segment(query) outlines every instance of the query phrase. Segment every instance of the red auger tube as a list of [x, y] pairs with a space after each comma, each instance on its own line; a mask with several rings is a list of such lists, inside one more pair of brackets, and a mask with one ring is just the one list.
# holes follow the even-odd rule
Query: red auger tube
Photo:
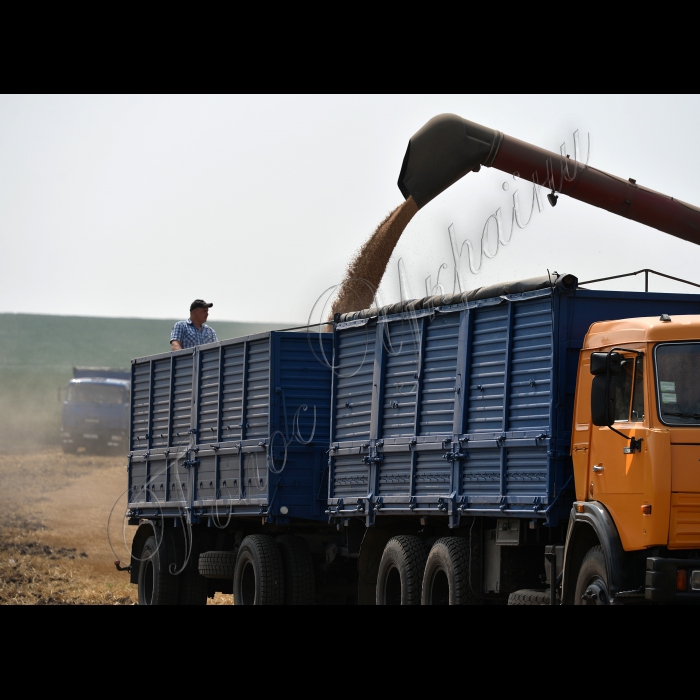
[[700, 244], [700, 208], [638, 185], [634, 180], [624, 180], [561, 155], [535, 146], [451, 114], [441, 114], [431, 119], [410, 139], [397, 184], [405, 199], [412, 196], [420, 209], [468, 172], [479, 170], [481, 166], [493, 167], [512, 175], [516, 174], [524, 180], [535, 182], [553, 192], [558, 192], [696, 244]]

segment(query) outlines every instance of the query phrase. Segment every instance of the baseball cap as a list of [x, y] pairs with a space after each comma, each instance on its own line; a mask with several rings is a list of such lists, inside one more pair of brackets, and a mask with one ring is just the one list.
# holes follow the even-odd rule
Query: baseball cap
[[208, 303], [201, 299], [197, 299], [192, 302], [190, 307], [190, 311], [191, 311], [197, 308], [211, 308], [213, 305], [213, 303]]

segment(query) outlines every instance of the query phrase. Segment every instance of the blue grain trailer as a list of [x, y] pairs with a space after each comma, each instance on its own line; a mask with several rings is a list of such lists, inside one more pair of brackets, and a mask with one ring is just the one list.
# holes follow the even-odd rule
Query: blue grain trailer
[[129, 461], [129, 520], [137, 527], [130, 570], [142, 603], [202, 603], [216, 591], [233, 592], [238, 604], [330, 602], [429, 604], [454, 603], [544, 602], [561, 571], [574, 494], [571, 436], [579, 356], [589, 327], [598, 320], [691, 313], [699, 308], [699, 295], [580, 290], [573, 275], [554, 275], [337, 316], [333, 334], [273, 332], [135, 360], [132, 367], [131, 450]]
[[[474, 290], [463, 294], [432, 297], [339, 316], [334, 327], [335, 363], [329, 485], [329, 520], [346, 528], [361, 519], [367, 529], [360, 555], [359, 602], [415, 602], [495, 602], [511, 595], [511, 604], [543, 604], [550, 599], [547, 589], [561, 574], [575, 488], [571, 454], [572, 425], [580, 355], [587, 331], [596, 321], [694, 313], [700, 308], [698, 295], [579, 290], [575, 276], [555, 275]], [[410, 561], [423, 585], [409, 591], [396, 573]], [[430, 571], [429, 548], [418, 543], [446, 537]]]
[[[283, 548], [286, 559], [299, 556], [308, 565], [312, 554], [324, 551], [323, 533], [316, 530], [321, 522], [329, 532], [327, 509], [327, 454], [329, 442], [332, 335], [270, 332], [134, 360], [132, 365], [131, 450], [129, 457], [129, 522], [139, 525], [134, 541], [131, 568], [132, 582], [138, 583], [140, 603], [201, 603], [216, 591], [232, 592], [235, 564], [239, 561], [239, 601], [283, 602], [278, 548]], [[314, 599], [314, 582], [303, 571], [293, 594], [293, 601], [308, 603]], [[303, 529], [306, 539], [293, 535]], [[178, 575], [167, 574], [172, 564]], [[288, 535], [274, 539], [268, 533]], [[251, 562], [240, 564], [246, 554]], [[262, 561], [271, 565], [261, 571]]]

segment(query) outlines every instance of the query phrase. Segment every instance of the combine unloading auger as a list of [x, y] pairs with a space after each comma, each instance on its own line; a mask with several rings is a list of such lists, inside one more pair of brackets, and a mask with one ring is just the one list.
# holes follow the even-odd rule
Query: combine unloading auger
[[419, 209], [469, 172], [478, 171], [481, 166], [492, 167], [553, 190], [549, 202], [556, 203], [556, 193], [561, 193], [693, 243], [700, 244], [700, 208], [638, 185], [634, 179], [625, 180], [596, 169], [557, 153], [545, 150], [452, 114], [442, 114], [431, 119], [410, 139], [398, 181], [399, 188], [406, 199], [412, 197]]
[[638, 185], [634, 179], [625, 180], [554, 152], [540, 148], [452, 114], [442, 114], [431, 119], [410, 139], [397, 183], [406, 201], [386, 218], [352, 261], [341, 287], [331, 315], [369, 307], [394, 249], [405, 227], [416, 212], [450, 186], [470, 172], [478, 172], [482, 166], [495, 168], [551, 190], [548, 197], [552, 205], [556, 204], [558, 192], [693, 243], [700, 245], [700, 208]]

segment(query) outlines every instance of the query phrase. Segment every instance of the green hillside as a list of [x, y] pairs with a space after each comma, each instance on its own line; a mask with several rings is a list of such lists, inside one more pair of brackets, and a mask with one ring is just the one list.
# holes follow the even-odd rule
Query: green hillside
[[[58, 387], [64, 387], [71, 377], [73, 366], [96, 366], [130, 368], [131, 358], [169, 351], [169, 339], [174, 320], [120, 319], [19, 314], [0, 314], [0, 446], [5, 451], [58, 443], [60, 423], [60, 405], [58, 401]], [[273, 324], [222, 322], [211, 322], [220, 340], [299, 324]]]

